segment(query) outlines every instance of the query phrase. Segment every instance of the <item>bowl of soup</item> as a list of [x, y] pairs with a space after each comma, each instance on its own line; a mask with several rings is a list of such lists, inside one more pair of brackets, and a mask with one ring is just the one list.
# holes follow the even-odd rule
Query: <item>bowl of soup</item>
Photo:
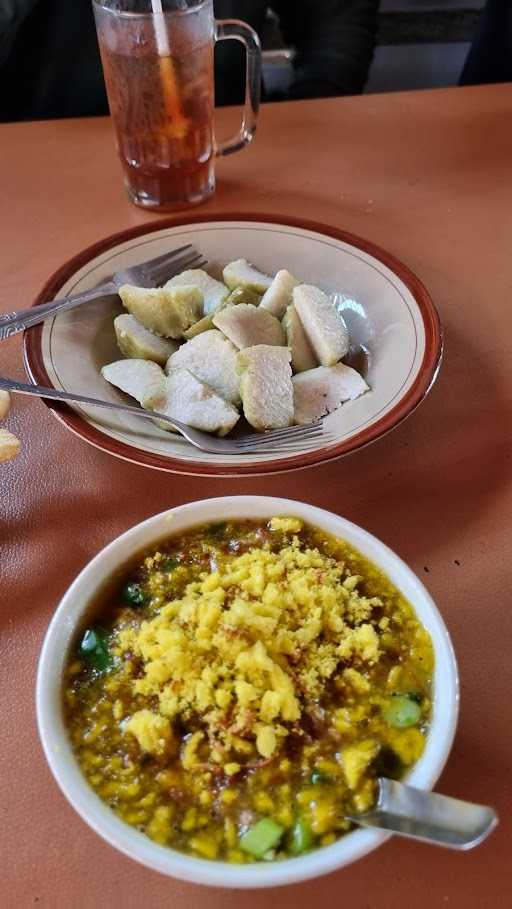
[[49, 627], [41, 653], [37, 684], [37, 717], [42, 744], [51, 769], [63, 793], [86, 822], [114, 847], [155, 870], [184, 880], [235, 888], [270, 887], [300, 881], [339, 869], [379, 846], [390, 834], [357, 827], [349, 818], [369, 810], [375, 802], [378, 776], [407, 780], [411, 785], [430, 790], [441, 773], [453, 742], [458, 712], [458, 675], [448, 631], [428, 592], [408, 567], [378, 539], [341, 517], [303, 503], [269, 497], [239, 496], [193, 502], [152, 517], [116, 538], [87, 565], [66, 592]]

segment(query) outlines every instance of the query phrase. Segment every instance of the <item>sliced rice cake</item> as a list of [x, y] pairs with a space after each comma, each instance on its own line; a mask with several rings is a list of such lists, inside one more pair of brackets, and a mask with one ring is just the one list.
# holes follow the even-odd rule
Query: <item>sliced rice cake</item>
[[292, 380], [294, 395], [294, 421], [298, 424], [308, 424], [325, 415], [335, 410], [344, 402], [355, 399], [370, 389], [360, 374], [350, 367], [343, 364], [338, 364], [332, 367], [320, 367], [295, 375]]
[[177, 342], [157, 336], [146, 328], [132, 315], [128, 313], [124, 313], [114, 318], [114, 328], [118, 346], [122, 354], [128, 358], [144, 359], [153, 361], [164, 367], [169, 358], [178, 348]]
[[287, 345], [291, 352], [293, 371], [297, 373], [312, 369], [318, 365], [318, 362], [297, 314], [294, 304], [291, 304], [287, 309], [282, 323], [286, 333]]
[[291, 425], [294, 413], [292, 374], [290, 363], [291, 356], [288, 348], [266, 345], [258, 345], [243, 350], [237, 356], [237, 366], [241, 379], [240, 385], [244, 414], [248, 422], [257, 430], [275, 429]]
[[237, 356], [237, 348], [219, 331], [214, 329], [202, 333], [182, 346], [172, 354], [167, 362], [166, 369], [167, 373], [176, 368], [186, 368], [199, 380], [209, 385], [219, 396], [233, 404], [238, 404], [240, 400], [240, 380], [236, 370]]
[[215, 310], [222, 303], [226, 300], [229, 295], [229, 289], [221, 282], [215, 279], [202, 269], [189, 269], [171, 278], [164, 286], [165, 289], [181, 286], [192, 286], [196, 288], [201, 292], [203, 300], [203, 311], [201, 315], [207, 315]]
[[244, 304], [229, 306], [222, 309], [214, 316], [213, 321], [214, 325], [223, 332], [238, 349], [260, 345], [285, 345], [285, 333], [279, 321], [267, 311], [255, 306]]
[[228, 264], [223, 271], [223, 278], [226, 285], [232, 290], [238, 287], [247, 288], [262, 295], [272, 284], [273, 278], [259, 271], [245, 259], [239, 259]]
[[136, 399], [145, 409], [159, 409], [159, 405], [165, 400], [166, 390], [166, 380], [165, 373], [159, 365], [149, 360], [141, 359], [123, 359], [104, 366], [100, 371], [104, 379], [125, 393]]
[[125, 307], [145, 328], [162, 337], [180, 338], [188, 328], [203, 316], [203, 297], [201, 292], [198, 288], [190, 286], [146, 289], [124, 284], [119, 290], [119, 295]]
[[349, 337], [348, 330], [342, 317], [337, 311], [325, 293], [317, 287], [302, 284], [293, 289], [293, 300], [297, 313], [310, 344], [321, 366], [333, 366], [347, 354], [349, 347]]
[[[166, 379], [166, 394], [164, 403], [157, 408], [161, 413], [197, 429], [223, 436], [234, 427], [240, 416], [238, 410], [215, 393], [212, 388], [197, 379], [189, 370], [182, 368], [172, 369]], [[161, 428], [170, 428], [159, 422]]]
[[292, 302], [293, 289], [301, 283], [286, 269], [282, 269], [277, 272], [270, 286], [264, 294], [261, 300], [261, 307], [268, 310], [272, 315], [281, 320], [285, 314], [287, 308]]

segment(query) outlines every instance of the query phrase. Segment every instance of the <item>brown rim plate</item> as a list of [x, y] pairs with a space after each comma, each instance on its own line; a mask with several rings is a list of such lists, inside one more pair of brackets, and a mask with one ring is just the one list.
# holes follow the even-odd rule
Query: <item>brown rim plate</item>
[[[95, 285], [102, 277], [120, 266], [113, 260], [136, 254], [138, 262], [172, 246], [173, 239], [193, 243], [210, 258], [226, 261], [241, 257], [252, 259], [263, 271], [287, 267], [308, 282], [343, 291], [345, 316], [352, 330], [369, 352], [368, 381], [373, 391], [326, 418], [336, 440], [332, 444], [309, 447], [292, 454], [250, 460], [205, 458], [198, 456], [192, 447], [167, 435], [161, 440], [140, 441], [128, 428], [114, 429], [82, 411], [58, 402], [44, 401], [51, 411], [67, 428], [101, 450], [137, 464], [170, 472], [211, 476], [265, 475], [313, 466], [347, 455], [380, 438], [408, 417], [423, 400], [437, 377], [442, 355], [442, 333], [438, 314], [425, 286], [401, 261], [372, 243], [336, 227], [295, 218], [258, 214], [229, 213], [161, 219], [158, 223], [131, 228], [98, 241], [69, 260], [48, 279], [33, 305]], [[77, 345], [75, 360], [80, 361], [78, 345], [93, 343], [71, 322], [78, 312], [83, 322], [85, 307], [52, 319], [27, 331], [24, 336], [24, 362], [31, 381], [98, 397], [109, 397], [82, 385], [88, 381], [85, 374], [79, 387], [69, 379], [69, 364], [63, 363], [66, 339]]]

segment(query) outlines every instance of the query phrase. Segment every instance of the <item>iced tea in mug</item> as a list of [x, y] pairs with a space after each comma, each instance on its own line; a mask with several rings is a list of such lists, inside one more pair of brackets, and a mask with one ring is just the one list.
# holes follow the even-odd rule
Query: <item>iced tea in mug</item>
[[[130, 199], [138, 205], [156, 210], [170, 211], [201, 202], [211, 195], [215, 188], [214, 157], [236, 151], [251, 141], [255, 129], [260, 96], [261, 52], [257, 35], [247, 24], [234, 20], [215, 21], [213, 14], [213, 0], [93, 0], [97, 31], [110, 109], [116, 129], [118, 150], [125, 176], [125, 182]], [[219, 145], [215, 141], [213, 130], [214, 89], [213, 62], [214, 42], [223, 39], [237, 39], [246, 47], [246, 100], [241, 128], [236, 137]]]

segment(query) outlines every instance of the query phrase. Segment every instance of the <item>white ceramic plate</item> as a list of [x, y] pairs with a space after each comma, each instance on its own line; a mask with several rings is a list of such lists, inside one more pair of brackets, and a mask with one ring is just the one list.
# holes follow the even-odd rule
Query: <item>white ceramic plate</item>
[[[306, 282], [343, 295], [341, 306], [354, 345], [366, 349], [365, 374], [371, 391], [325, 418], [325, 427], [333, 441], [308, 443], [298, 453], [223, 457], [198, 451], [182, 439], [133, 416], [91, 408], [48, 403], [52, 411], [72, 430], [97, 447], [128, 460], [162, 470], [197, 475], [224, 475], [265, 474], [317, 464], [353, 451], [383, 435], [408, 416], [423, 399], [437, 376], [441, 354], [441, 334], [438, 316], [425, 288], [406, 267], [374, 245], [332, 227], [288, 219], [275, 222], [262, 216], [216, 216], [210, 220], [201, 217], [130, 230], [104, 240], [75, 257], [50, 279], [35, 303], [83, 291], [100, 283], [107, 275], [190, 242], [212, 263], [223, 263], [238, 258], [249, 258], [261, 270], [272, 273], [284, 267]], [[120, 357], [115, 340], [112, 317], [122, 310], [121, 304], [101, 301], [59, 315], [25, 333], [25, 363], [31, 379], [37, 383], [108, 400], [127, 400], [101, 377], [101, 366]]]

